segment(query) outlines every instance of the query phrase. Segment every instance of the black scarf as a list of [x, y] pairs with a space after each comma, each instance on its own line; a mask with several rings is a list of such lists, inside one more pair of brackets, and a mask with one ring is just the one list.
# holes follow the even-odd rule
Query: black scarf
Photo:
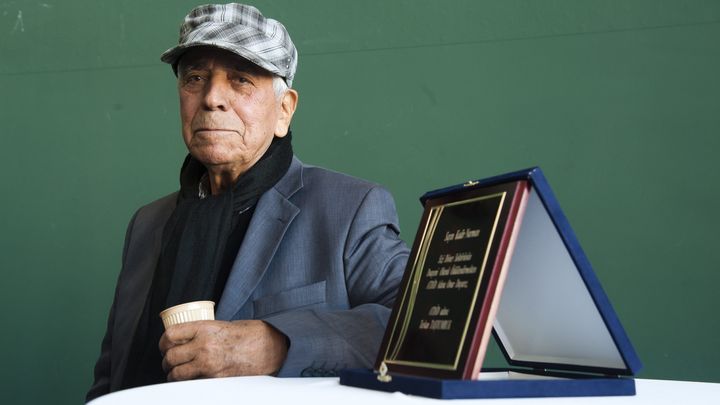
[[201, 163], [188, 155], [181, 171], [181, 188], [176, 209], [164, 229], [162, 251], [159, 262], [160, 282], [161, 291], [166, 290], [167, 296], [162, 309], [190, 301], [216, 299], [214, 293], [225, 254], [225, 246], [235, 224], [233, 214], [241, 214], [253, 207], [261, 195], [275, 184], [287, 171], [292, 160], [291, 135], [281, 138], [275, 138], [265, 155], [249, 170], [240, 177], [234, 187], [219, 195], [210, 195], [203, 199], [198, 196], [199, 184], [205, 171]]
[[272, 187], [287, 172], [292, 160], [291, 133], [284, 137], [275, 138], [262, 158], [249, 170], [240, 177], [232, 188], [221, 194], [201, 197], [199, 192], [207, 178], [205, 167], [188, 154], [183, 164], [180, 177], [181, 186], [176, 207], [165, 226], [163, 232], [160, 256], [146, 304], [138, 326], [123, 380], [123, 388], [163, 382], [167, 379], [161, 367], [162, 360], [157, 346], [164, 329], [158, 314], [164, 309], [186, 302], [201, 300], [210, 300], [218, 302], [257, 202], [263, 193]]

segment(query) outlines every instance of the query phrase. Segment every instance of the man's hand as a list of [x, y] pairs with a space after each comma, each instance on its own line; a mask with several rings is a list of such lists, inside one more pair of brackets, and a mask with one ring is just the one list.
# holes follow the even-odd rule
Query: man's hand
[[283, 364], [287, 354], [287, 341], [284, 335], [265, 322], [257, 320], [242, 320], [233, 322], [219, 321], [199, 321], [176, 325], [169, 327], [160, 339], [159, 346], [161, 353], [164, 353], [163, 368], [167, 374], [169, 382], [199, 378], [250, 375], [267, 375], [277, 372]]

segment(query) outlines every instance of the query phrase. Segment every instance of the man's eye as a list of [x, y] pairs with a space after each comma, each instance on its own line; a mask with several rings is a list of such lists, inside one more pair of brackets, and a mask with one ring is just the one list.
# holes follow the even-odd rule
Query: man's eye
[[187, 75], [185, 81], [187, 83], [194, 83], [202, 81], [202, 77], [198, 75]]

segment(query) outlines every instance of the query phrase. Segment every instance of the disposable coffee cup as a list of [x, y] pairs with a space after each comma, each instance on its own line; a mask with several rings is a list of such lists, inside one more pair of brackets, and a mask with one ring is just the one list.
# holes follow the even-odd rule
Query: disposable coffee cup
[[195, 321], [206, 320], [214, 320], [214, 307], [215, 303], [212, 301], [195, 301], [174, 306], [164, 310], [160, 313], [165, 329], [173, 325]]

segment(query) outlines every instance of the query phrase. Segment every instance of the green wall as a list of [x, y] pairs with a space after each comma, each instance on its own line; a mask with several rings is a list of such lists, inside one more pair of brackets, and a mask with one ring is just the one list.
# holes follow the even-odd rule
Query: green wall
[[[300, 52], [296, 86], [302, 97], [293, 127], [295, 150], [303, 160], [382, 183], [395, 193], [405, 240], [412, 240], [421, 212], [417, 197], [427, 190], [534, 165], [542, 166], [644, 363], [643, 378], [720, 381], [719, 236], [717, 155], [720, 148], [720, 1], [536, 0], [452, 1], [257, 1], [262, 12], [286, 23]], [[180, 139], [174, 76], [157, 57], [176, 41], [177, 26], [194, 1], [17, 1], [0, 1], [0, 188], [1, 350], [0, 403], [80, 403], [89, 384], [118, 270], [125, 227], [135, 208], [175, 189], [184, 148]]]

